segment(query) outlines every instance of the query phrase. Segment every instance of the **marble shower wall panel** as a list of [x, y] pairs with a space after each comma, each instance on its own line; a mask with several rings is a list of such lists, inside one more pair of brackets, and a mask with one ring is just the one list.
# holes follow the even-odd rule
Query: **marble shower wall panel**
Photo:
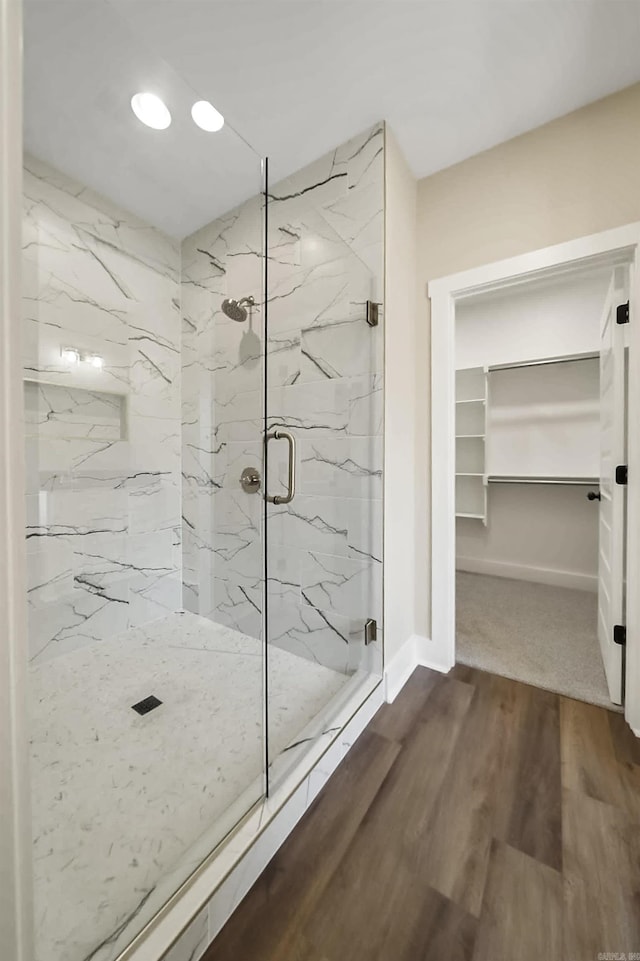
[[[37, 662], [110, 636], [181, 608], [181, 532], [180, 465], [181, 459], [180, 252], [178, 243], [34, 158], [26, 158], [24, 176], [24, 359], [27, 472], [29, 599], [31, 657]], [[60, 349], [67, 347], [103, 358], [99, 368], [83, 359], [75, 365], [65, 364]]]
[[[298, 494], [292, 503], [269, 511], [269, 635], [272, 643], [349, 674], [361, 665], [364, 621], [371, 616], [382, 622], [382, 550], [383, 318], [376, 329], [365, 324], [366, 301], [383, 302], [383, 126], [379, 124], [269, 189], [267, 395], [268, 424], [291, 428], [298, 442]], [[243, 493], [237, 484], [243, 466], [261, 464], [262, 411], [262, 344], [221, 313], [222, 299], [253, 294], [260, 302], [261, 204], [256, 198], [183, 242], [183, 394], [185, 506], [183, 532], [185, 603], [194, 611], [259, 637], [261, 573], [260, 499]], [[269, 493], [284, 491], [287, 468], [286, 445], [272, 442], [269, 452]], [[262, 313], [255, 316], [254, 331], [263, 339]]]
[[[383, 303], [383, 126], [377, 125], [271, 189], [269, 212], [269, 253], [278, 261], [269, 274], [268, 412], [270, 425], [282, 424], [293, 430], [298, 442], [298, 491], [293, 503], [272, 510], [269, 534], [270, 586], [269, 628], [272, 643], [348, 674], [364, 666], [364, 622], [371, 616], [382, 625], [383, 319], [376, 329], [366, 325], [366, 300]], [[300, 337], [299, 376], [286, 382], [273, 373], [278, 361], [271, 344], [275, 339]], [[286, 451], [271, 446], [269, 490], [285, 490]]]
[[[246, 466], [262, 467], [264, 310], [260, 306], [263, 300], [263, 202], [258, 196], [210, 224], [182, 242], [182, 259], [183, 469], [183, 596], [186, 609], [260, 638], [261, 632], [262, 539], [262, 498], [243, 493], [239, 485], [240, 474]], [[253, 296], [257, 305], [243, 324], [230, 319], [222, 312], [223, 299]], [[281, 355], [284, 366], [290, 348], [283, 343]]]

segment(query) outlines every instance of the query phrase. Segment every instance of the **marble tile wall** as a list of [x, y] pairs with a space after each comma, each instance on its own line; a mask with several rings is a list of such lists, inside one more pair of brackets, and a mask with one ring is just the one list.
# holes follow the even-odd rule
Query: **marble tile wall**
[[[178, 243], [34, 158], [25, 159], [24, 270], [24, 361], [26, 426], [28, 583], [30, 656], [36, 662], [99, 640], [181, 608], [181, 558], [180, 255]], [[64, 362], [60, 349], [74, 347], [85, 358], [73, 365]], [[87, 358], [98, 355], [104, 362], [95, 368]]]
[[[379, 327], [370, 328], [365, 321], [366, 301], [383, 302], [383, 126], [379, 124], [269, 189], [267, 403], [269, 426], [282, 425], [292, 430], [297, 440], [298, 493], [291, 505], [269, 508], [269, 633], [272, 643], [348, 674], [362, 666], [364, 621], [370, 616], [382, 623], [383, 310]], [[262, 498], [242, 492], [238, 480], [243, 466], [261, 466], [264, 401], [263, 366], [264, 317], [262, 287], [262, 203], [258, 196], [184, 240], [182, 247], [183, 363], [183, 571], [185, 607], [256, 637], [261, 633], [261, 577]], [[269, 493], [284, 491], [287, 446], [272, 441], [269, 450]], [[220, 309], [224, 298], [250, 296], [259, 304], [245, 325], [229, 320]]]

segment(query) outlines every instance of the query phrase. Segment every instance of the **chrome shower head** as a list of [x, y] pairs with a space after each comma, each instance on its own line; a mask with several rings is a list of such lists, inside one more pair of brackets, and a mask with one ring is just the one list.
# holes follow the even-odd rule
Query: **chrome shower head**
[[240, 322], [244, 322], [247, 318], [247, 307], [252, 308], [255, 304], [255, 300], [253, 296], [247, 296], [239, 300], [231, 299], [225, 299], [222, 304], [222, 309], [226, 316], [235, 321]]

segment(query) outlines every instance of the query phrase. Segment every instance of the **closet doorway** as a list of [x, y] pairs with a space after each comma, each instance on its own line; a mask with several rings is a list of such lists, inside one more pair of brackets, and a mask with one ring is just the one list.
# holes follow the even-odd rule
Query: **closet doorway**
[[640, 729], [635, 621], [637, 617], [635, 592], [637, 492], [632, 481], [637, 443], [627, 411], [638, 410], [633, 314], [640, 226], [633, 225], [433, 282], [428, 286], [432, 302], [433, 640], [447, 666], [459, 662], [610, 708], [623, 706], [633, 728]]

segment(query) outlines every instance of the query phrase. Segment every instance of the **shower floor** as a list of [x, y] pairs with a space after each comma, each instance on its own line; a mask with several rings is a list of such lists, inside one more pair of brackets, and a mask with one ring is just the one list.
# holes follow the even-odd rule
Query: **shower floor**
[[[175, 888], [263, 793], [263, 645], [257, 640], [189, 613], [178, 613], [38, 666], [32, 673], [32, 761], [37, 961], [110, 961], [121, 933], [157, 894], [168, 895], [167, 878]], [[272, 757], [294, 743], [307, 726], [350, 680], [344, 675], [271, 646], [269, 650], [269, 724]], [[141, 717], [132, 705], [152, 695], [163, 703]]]

